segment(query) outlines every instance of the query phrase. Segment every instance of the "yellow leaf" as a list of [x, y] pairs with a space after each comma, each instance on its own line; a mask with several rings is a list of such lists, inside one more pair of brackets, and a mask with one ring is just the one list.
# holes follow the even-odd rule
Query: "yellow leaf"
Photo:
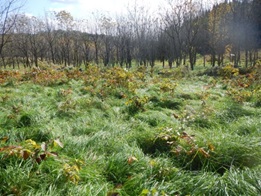
[[34, 141], [30, 139], [29, 139], [25, 141], [27, 145], [27, 147], [31, 149], [31, 148], [38, 149], [41, 147]]
[[214, 151], [215, 149], [215, 148], [212, 144], [208, 144], [208, 146], [209, 150]]
[[147, 189], [143, 189], [140, 195], [141, 196], [146, 196], [151, 192]]
[[57, 139], [53, 141], [53, 146], [55, 147], [59, 146], [59, 147], [63, 148], [63, 144], [61, 143], [59, 139]]
[[77, 165], [73, 165], [72, 168], [73, 170], [79, 172], [79, 167]]
[[0, 140], [1, 142], [6, 143], [9, 138], [8, 136], [4, 136], [6, 137], [2, 137]]
[[156, 165], [156, 161], [152, 160], [148, 163], [152, 166], [155, 166]]
[[36, 142], [30, 139], [26, 140], [26, 143], [32, 145], [33, 146], [37, 145]]

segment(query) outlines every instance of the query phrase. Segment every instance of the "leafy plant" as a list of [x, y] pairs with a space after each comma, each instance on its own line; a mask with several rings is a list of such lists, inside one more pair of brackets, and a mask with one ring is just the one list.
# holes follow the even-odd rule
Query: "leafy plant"
[[[53, 152], [52, 149], [54, 149], [58, 147], [58, 145], [61, 149], [63, 146], [59, 139], [48, 141], [50, 142], [43, 142], [41, 145], [30, 139], [27, 140], [17, 145], [11, 145], [0, 148], [0, 152], [5, 157], [3, 158], [8, 158], [13, 156], [19, 158], [26, 160], [30, 158], [34, 160], [38, 163], [40, 163], [47, 158], [51, 156], [57, 156], [57, 153]], [[6, 142], [6, 139], [2, 139], [2, 141]], [[50, 147], [50, 151], [48, 150]]]
[[224, 78], [231, 78], [231, 77], [239, 75], [239, 69], [237, 68], [235, 68], [231, 65], [227, 65], [223, 67], [220, 69], [219, 68], [218, 74]]
[[178, 84], [168, 79], [164, 79], [161, 83], [160, 86], [160, 90], [163, 92], [169, 92], [172, 96], [173, 94], [175, 89], [177, 85]]
[[145, 111], [145, 105], [149, 102], [149, 98], [146, 96], [136, 96], [138, 95], [134, 96], [129, 100], [126, 103], [128, 112], [132, 115], [140, 111]]

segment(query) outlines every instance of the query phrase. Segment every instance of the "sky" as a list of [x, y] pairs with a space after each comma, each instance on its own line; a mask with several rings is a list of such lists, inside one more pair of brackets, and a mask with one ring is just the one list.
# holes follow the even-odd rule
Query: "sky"
[[[36, 17], [43, 16], [45, 12], [52, 11], [59, 11], [64, 10], [70, 12], [73, 17], [76, 18], [83, 19], [93, 13], [97, 12], [102, 12], [110, 14], [109, 15], [126, 13], [128, 5], [133, 5], [135, 0], [31, 0], [27, 0], [23, 10], [25, 14], [36, 16]], [[136, 1], [139, 4], [150, 7], [151, 10], [155, 10], [167, 0], [136, 0]]]

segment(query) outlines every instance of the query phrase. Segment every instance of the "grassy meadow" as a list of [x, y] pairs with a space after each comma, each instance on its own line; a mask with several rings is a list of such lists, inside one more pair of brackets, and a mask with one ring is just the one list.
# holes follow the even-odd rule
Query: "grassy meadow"
[[216, 77], [210, 76], [211, 69], [190, 72], [181, 67], [170, 70], [155, 67], [154, 69], [140, 67], [126, 70], [119, 67], [105, 68], [90, 66], [82, 71], [75, 69], [57, 70], [47, 66], [37, 69], [18, 71], [0, 71], [0, 195], [41, 195], [45, 196], [66, 195], [98, 196], [137, 195], [146, 196], [219, 195], [236, 196], [241, 195], [252, 196], [261, 195], [261, 73], [260, 64], [250, 68], [241, 70], [228, 66], [219, 69]]

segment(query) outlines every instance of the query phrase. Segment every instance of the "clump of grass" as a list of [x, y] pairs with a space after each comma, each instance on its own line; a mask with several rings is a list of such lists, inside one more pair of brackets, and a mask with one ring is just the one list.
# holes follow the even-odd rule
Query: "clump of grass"
[[169, 116], [168, 116], [162, 112], [157, 111], [153, 111], [149, 110], [151, 111], [147, 111], [136, 115], [135, 118], [136, 118], [147, 123], [151, 126], [154, 127], [165, 124], [170, 121], [171, 121]]
[[229, 130], [235, 134], [236, 134], [243, 137], [248, 137], [252, 138], [257, 137], [260, 135], [261, 131], [261, 123], [259, 119], [259, 116], [253, 116], [249, 117], [242, 117], [238, 119], [239, 120], [230, 125]]
[[223, 108], [219, 109], [223, 112], [217, 114], [217, 118], [220, 122], [220, 124], [224, 123], [225, 124], [230, 123], [237, 120], [238, 118], [246, 116], [250, 116], [254, 114], [250, 111], [243, 108], [241, 104], [231, 101], [229, 101], [224, 104], [223, 103]]
[[30, 127], [32, 125], [33, 121], [32, 116], [29, 114], [22, 114], [19, 120], [18, 124], [18, 128], [25, 127]]
[[[20, 161], [12, 160], [8, 159], [10, 160], [5, 160], [5, 167], [1, 167], [0, 172], [1, 178], [1, 182], [0, 193], [4, 195], [6, 194], [9, 195], [17, 195], [21, 194], [26, 191], [29, 187], [28, 188], [27, 184], [29, 181], [33, 187], [34, 185], [33, 181], [30, 177], [30, 172], [35, 168], [33, 164], [29, 162]], [[3, 157], [0, 157], [1, 159], [1, 165], [3, 165]]]
[[152, 99], [153, 104], [154, 102], [154, 107], [164, 108], [179, 110], [183, 105], [183, 103], [181, 101], [173, 99], [174, 98], [170, 99], [164, 99], [164, 98], [160, 100], [154, 99]]
[[178, 93], [178, 97], [182, 99], [189, 100], [198, 100], [202, 97], [198, 94], [192, 93], [180, 93], [179, 95]]
[[214, 123], [209, 120], [210, 119], [200, 117], [196, 117], [193, 122], [194, 126], [198, 128], [210, 128], [215, 125], [214, 124]]

